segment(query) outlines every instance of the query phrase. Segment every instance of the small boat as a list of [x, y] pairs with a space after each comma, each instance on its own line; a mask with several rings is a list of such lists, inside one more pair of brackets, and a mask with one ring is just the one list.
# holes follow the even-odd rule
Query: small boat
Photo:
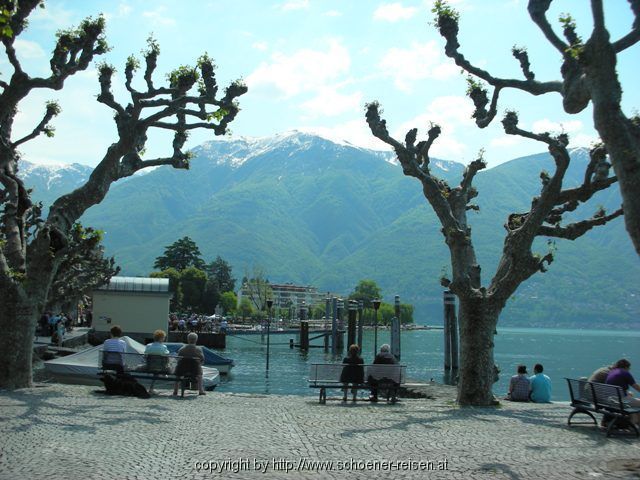
[[[54, 381], [62, 383], [88, 385], [103, 385], [98, 375], [102, 370], [100, 366], [102, 354], [102, 344], [79, 352], [75, 354], [50, 360], [44, 362], [45, 370], [53, 377]], [[203, 385], [205, 389], [211, 390], [220, 383], [220, 373], [217, 369], [207, 365], [206, 360], [203, 369]], [[132, 359], [144, 357], [145, 346], [127, 336], [122, 336], [122, 340], [127, 344], [126, 355]], [[173, 386], [173, 382], [161, 382], [169, 384]], [[156, 385], [161, 384], [160, 380]]]
[[[218, 370], [220, 374], [227, 375], [235, 364], [233, 360], [220, 355], [207, 347], [201, 346], [205, 358], [203, 366], [212, 367]], [[176, 342], [165, 343], [171, 354], [176, 354], [181, 347], [185, 345], [184, 343]]]

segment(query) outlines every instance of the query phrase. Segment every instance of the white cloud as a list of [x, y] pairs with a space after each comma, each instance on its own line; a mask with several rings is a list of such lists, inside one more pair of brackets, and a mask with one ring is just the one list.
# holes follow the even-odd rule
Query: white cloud
[[590, 135], [586, 133], [579, 133], [576, 135], [570, 135], [570, 147], [590, 147], [594, 144], [600, 141], [600, 138], [596, 135]]
[[432, 146], [430, 151], [433, 156], [461, 161], [463, 156], [468, 155], [468, 149], [464, 141], [458, 140], [456, 135], [458, 128], [475, 128], [471, 116], [473, 112], [473, 106], [470, 100], [462, 96], [443, 96], [435, 99], [428, 105], [424, 113], [400, 125], [393, 134], [396, 139], [403, 139], [408, 131], [413, 128], [418, 128], [418, 140], [426, 139], [426, 135], [432, 123], [441, 126], [442, 133], [438, 139]]
[[45, 52], [41, 46], [38, 43], [26, 40], [19, 39], [16, 39], [14, 44], [16, 48], [18, 55], [22, 58], [29, 59], [33, 59], [42, 58], [46, 56]]
[[538, 133], [548, 132], [551, 133], [560, 133], [562, 132], [567, 133], [578, 132], [584, 128], [582, 122], [578, 120], [571, 120], [564, 122], [554, 122], [548, 119], [542, 119], [533, 123], [532, 128], [533, 132]]
[[253, 48], [260, 51], [265, 51], [268, 49], [268, 45], [267, 43], [263, 41], [258, 41], [260, 42], [254, 42], [252, 45]]
[[363, 96], [362, 92], [358, 92], [348, 95], [339, 93], [335, 88], [326, 87], [319, 90], [317, 96], [310, 100], [303, 103], [301, 107], [304, 111], [303, 118], [314, 118], [318, 116], [336, 116], [351, 111], [360, 111], [363, 104]]
[[132, 9], [132, 7], [128, 4], [124, 2], [123, 2], [119, 4], [118, 8], [118, 12], [119, 16], [123, 17], [127, 16], [131, 13]]
[[424, 44], [414, 42], [410, 49], [393, 48], [387, 51], [378, 65], [385, 75], [393, 78], [395, 86], [400, 90], [408, 93], [412, 91], [414, 82], [429, 78], [439, 80], [443, 80], [459, 75], [459, 69], [452, 63], [445, 60], [441, 53], [441, 49], [434, 40]]
[[414, 16], [419, 10], [415, 7], [405, 7], [400, 3], [393, 3], [389, 4], [383, 4], [376, 9], [373, 16], [375, 20], [378, 20], [391, 22], [395, 22], [408, 19]]
[[161, 27], [172, 26], [176, 25], [176, 21], [168, 10], [166, 6], [158, 6], [155, 10], [143, 12], [143, 16], [149, 19], [151, 25]]
[[290, 11], [295, 10], [308, 9], [310, 5], [308, 0], [290, 0], [279, 7], [284, 11]]
[[73, 16], [72, 12], [53, 2], [46, 3], [45, 8], [36, 8], [30, 18], [30, 23], [33, 23], [34, 26], [47, 28], [52, 27], [55, 29], [67, 29], [73, 26]]
[[349, 53], [337, 40], [331, 40], [326, 51], [306, 49], [299, 50], [291, 55], [286, 55], [280, 52], [273, 53], [270, 63], [264, 62], [246, 78], [250, 91], [261, 91], [268, 94], [279, 94], [286, 99], [305, 91], [315, 91], [328, 85], [331, 81], [335, 81], [339, 76], [348, 72], [351, 63]]
[[523, 142], [523, 138], [516, 135], [506, 135], [498, 137], [492, 139], [489, 144], [492, 147], [502, 148], [503, 147], [512, 147], [519, 144]]

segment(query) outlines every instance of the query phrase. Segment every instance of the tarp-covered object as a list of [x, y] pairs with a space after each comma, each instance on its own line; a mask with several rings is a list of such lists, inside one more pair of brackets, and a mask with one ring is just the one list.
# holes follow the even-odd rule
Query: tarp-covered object
[[[65, 383], [97, 385], [101, 384], [98, 374], [101, 370], [100, 366], [103, 346], [99, 345], [65, 357], [58, 358], [44, 362], [45, 370], [53, 376], [55, 380]], [[203, 366], [203, 385], [206, 390], [215, 387], [219, 382], [219, 371], [215, 368]], [[139, 354], [141, 359], [145, 349], [144, 345], [126, 336], [122, 337], [126, 344], [126, 354], [134, 359]]]

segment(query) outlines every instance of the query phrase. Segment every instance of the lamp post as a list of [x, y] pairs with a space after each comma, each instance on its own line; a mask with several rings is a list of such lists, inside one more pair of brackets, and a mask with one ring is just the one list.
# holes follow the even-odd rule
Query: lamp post
[[267, 344], [266, 367], [266, 375], [268, 378], [269, 365], [270, 343], [270, 332], [271, 314], [271, 310], [273, 303], [273, 299], [266, 299], [266, 303], [268, 311], [267, 324]]
[[378, 325], [378, 321], [377, 312], [380, 306], [381, 302], [379, 299], [374, 299], [372, 302], [375, 314], [374, 316], [375, 320], [374, 331], [374, 358], [377, 353], [377, 339]]

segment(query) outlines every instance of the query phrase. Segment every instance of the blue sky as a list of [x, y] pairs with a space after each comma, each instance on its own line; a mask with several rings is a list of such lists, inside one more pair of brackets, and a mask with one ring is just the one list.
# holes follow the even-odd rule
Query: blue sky
[[[84, 17], [103, 13], [107, 20], [107, 38], [112, 50], [101, 57], [120, 71], [113, 84], [117, 100], [127, 102], [122, 73], [127, 56], [141, 53], [151, 32], [162, 47], [155, 83], [176, 66], [193, 63], [205, 51], [218, 63], [218, 83], [225, 86], [234, 79], [243, 78], [250, 89], [240, 100], [242, 110], [231, 126], [233, 136], [267, 136], [293, 129], [317, 132], [327, 137], [370, 148], [387, 148], [370, 134], [364, 120], [364, 103], [377, 100], [381, 103], [391, 132], [399, 139], [413, 126], [425, 133], [431, 121], [441, 124], [444, 133], [432, 149], [433, 156], [468, 163], [482, 147], [490, 166], [545, 149], [539, 143], [505, 135], [497, 118], [492, 126], [481, 130], [471, 121], [472, 103], [465, 95], [465, 77], [443, 52], [444, 41], [431, 23], [432, 0], [377, 1], [369, 0], [183, 0], [176, 2], [129, 0], [51, 0], [31, 18], [29, 29], [17, 40], [17, 50], [27, 71], [34, 76], [47, 75], [48, 61], [57, 30], [78, 24]], [[44, 101], [57, 98], [64, 110], [55, 121], [56, 135], [52, 140], [43, 136], [21, 148], [25, 159], [38, 163], [81, 163], [95, 166], [116, 136], [111, 110], [94, 100], [99, 88], [94, 66], [68, 80], [62, 92], [40, 91], [21, 104], [14, 137], [29, 132], [42, 116]], [[527, 47], [538, 80], [559, 80], [560, 57], [529, 18], [525, 0], [458, 0], [449, 2], [460, 11], [461, 50], [469, 60], [497, 75], [521, 78], [518, 64], [509, 53], [513, 45]], [[514, 109], [520, 113], [522, 127], [539, 131], [567, 131], [574, 146], [588, 146], [597, 136], [593, 129], [590, 108], [578, 115], [564, 114], [558, 94], [536, 97], [516, 91], [503, 93], [499, 110]], [[619, 76], [624, 89], [623, 108], [627, 114], [638, 113], [640, 93], [631, 87], [640, 76], [639, 47], [635, 46], [619, 56]], [[560, 13], [571, 12], [584, 39], [588, 38], [592, 21], [587, 0], [554, 0], [549, 17], [557, 28]], [[606, 0], [606, 21], [614, 40], [629, 30], [633, 17], [627, 1]], [[166, 133], [151, 133], [146, 158], [170, 154], [171, 142]], [[192, 147], [211, 138], [211, 132], [194, 133], [187, 144]], [[4, 56], [0, 56], [0, 71], [5, 79], [12, 71]]]

